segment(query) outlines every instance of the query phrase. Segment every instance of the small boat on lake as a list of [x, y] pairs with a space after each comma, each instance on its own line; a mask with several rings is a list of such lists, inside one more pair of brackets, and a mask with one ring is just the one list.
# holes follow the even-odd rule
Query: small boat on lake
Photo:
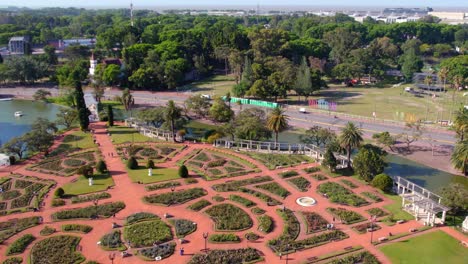
[[14, 113], [15, 118], [16, 117], [20, 117], [23, 116], [23, 112], [22, 111], [18, 111]]

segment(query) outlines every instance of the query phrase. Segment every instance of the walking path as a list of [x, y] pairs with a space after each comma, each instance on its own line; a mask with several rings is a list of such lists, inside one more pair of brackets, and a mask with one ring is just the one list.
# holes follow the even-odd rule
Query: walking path
[[[89, 234], [83, 235], [80, 244], [81, 253], [89, 260], [94, 260], [103, 263], [109, 263], [108, 252], [101, 250], [97, 244], [101, 237], [112, 230], [112, 223], [123, 225], [126, 217], [131, 214], [139, 212], [149, 212], [162, 216], [167, 212], [175, 218], [189, 219], [197, 224], [197, 230], [185, 238], [189, 243], [181, 245], [177, 240], [176, 253], [159, 263], [186, 263], [195, 254], [199, 253], [203, 246], [202, 234], [206, 232], [215, 234], [213, 221], [204, 213], [190, 211], [185, 208], [199, 200], [197, 199], [184, 204], [167, 207], [147, 204], [141, 200], [144, 195], [169, 192], [168, 190], [146, 191], [143, 184], [133, 183], [127, 173], [124, 165], [108, 135], [104, 123], [95, 123], [90, 126], [94, 131], [96, 140], [115, 184], [108, 192], [113, 197], [99, 202], [124, 201], [127, 206], [113, 218], [92, 220], [80, 220], [53, 222], [50, 216], [55, 212], [73, 208], [89, 206], [93, 203], [71, 204], [56, 208], [51, 206], [53, 189], [45, 200], [45, 205], [40, 212], [30, 212], [0, 217], [2, 221], [15, 218], [21, 218], [31, 216], [42, 216], [46, 224], [59, 230], [63, 223], [75, 223], [91, 225], [94, 229]], [[269, 170], [266, 166], [247, 156], [221, 149], [215, 150], [244, 159], [260, 168], [262, 172], [232, 178], [207, 181], [200, 179], [197, 184], [187, 185], [180, 180], [182, 184], [177, 190], [198, 187], [205, 189], [209, 194], [203, 198], [217, 205], [211, 198], [216, 195], [228, 198], [230, 194], [235, 194], [253, 201], [269, 215], [275, 221], [275, 228], [270, 234], [264, 234], [257, 242], [248, 242], [243, 236], [250, 231], [260, 234], [255, 228], [258, 224], [257, 216], [252, 213], [250, 209], [242, 208], [252, 219], [254, 224], [252, 229], [235, 233], [243, 239], [239, 244], [208, 244], [209, 249], [231, 249], [251, 247], [260, 250], [264, 255], [265, 263], [282, 263], [286, 260], [284, 255], [281, 261], [266, 244], [270, 240], [278, 237], [283, 233], [284, 223], [275, 210], [284, 206], [267, 206], [264, 201], [250, 195], [240, 192], [219, 193], [213, 190], [212, 185], [229, 181], [247, 179], [257, 176], [269, 176], [292, 194], [283, 199], [263, 190], [256, 190], [280, 200], [286, 208], [292, 210], [300, 222], [303, 222], [299, 211], [311, 211], [319, 214], [331, 223], [334, 219], [325, 209], [329, 207], [342, 207], [358, 213], [368, 218], [367, 209], [376, 207], [380, 208], [393, 202], [385, 197], [382, 202], [369, 204], [358, 208], [333, 204], [317, 193], [316, 188], [319, 183], [301, 170], [307, 167], [316, 166], [318, 164], [303, 164], [292, 168], [302, 176], [310, 181], [312, 185], [308, 192], [299, 192], [287, 181], [278, 176], [279, 172], [292, 169]], [[361, 245], [373, 254], [383, 263], [391, 263], [370, 241], [370, 234], [357, 234], [350, 226], [339, 223], [335, 223], [336, 228], [343, 231], [349, 235], [348, 239], [330, 243], [317, 247], [289, 254], [289, 263], [303, 263], [306, 259], [342, 250], [347, 247]], [[418, 228], [422, 225], [414, 220], [390, 227], [380, 223], [381, 229], [374, 232], [372, 237], [374, 241], [381, 237], [388, 236], [389, 232], [395, 234], [406, 232], [412, 228]], [[53, 180], [57, 182], [57, 186], [61, 186], [74, 180], [78, 176], [70, 177], [59, 177], [26, 170], [25, 165], [13, 168], [15, 173]], [[214, 149], [210, 144], [194, 144], [188, 143], [186, 148], [167, 162], [158, 164], [158, 167], [175, 167], [177, 161], [192, 151], [198, 149]], [[0, 255], [4, 256], [8, 245], [24, 234], [29, 233], [35, 236], [40, 240], [45, 238], [38, 233], [45, 227], [40, 225], [24, 231], [12, 237], [0, 247]], [[312, 196], [318, 203], [312, 207], [301, 207], [296, 203], [296, 199], [303, 196]], [[113, 263], [146, 263], [136, 256], [122, 258], [118, 254]], [[373, 191], [372, 187], [364, 185], [353, 179], [349, 179], [359, 187], [352, 190], [357, 194], [365, 191]], [[305, 233], [304, 224], [301, 224], [301, 232], [298, 239], [304, 239], [312, 236]], [[21, 256], [26, 260], [31, 250], [30, 245]], [[340, 178], [329, 178], [330, 182], [339, 182]], [[441, 228], [448, 233], [457, 236], [448, 228]], [[184, 248], [185, 253], [182, 257], [179, 252], [180, 247]], [[0, 172], [0, 176], [9, 174], [6, 172]], [[58, 146], [60, 140], [54, 144], [53, 148]], [[228, 199], [222, 203], [232, 203]]]

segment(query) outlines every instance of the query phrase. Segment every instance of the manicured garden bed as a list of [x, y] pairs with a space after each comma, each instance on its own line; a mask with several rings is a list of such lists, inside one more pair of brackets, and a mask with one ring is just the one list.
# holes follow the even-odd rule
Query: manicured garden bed
[[206, 254], [197, 254], [186, 264], [203, 264], [226, 263], [238, 264], [243, 263], [254, 263], [258, 261], [262, 260], [262, 256], [258, 250], [251, 248], [246, 248], [244, 249], [240, 249], [218, 250], [211, 250]]
[[230, 204], [218, 204], [220, 205], [215, 205], [206, 210], [205, 213], [209, 215], [216, 223], [216, 230], [225, 231], [233, 231], [244, 230], [250, 228], [253, 224], [252, 220], [247, 213], [238, 207]]
[[169, 182], [162, 183], [160, 184], [146, 185], [145, 188], [146, 191], [152, 191], [156, 190], [165, 189], [173, 187], [181, 186], [181, 183], [176, 181], [171, 181]]
[[79, 196], [75, 196], [71, 198], [72, 205], [73, 204], [87, 202], [97, 200], [99, 200], [111, 198], [111, 196], [110, 194], [106, 192], [101, 192], [103, 193], [98, 193], [87, 195]]
[[256, 214], [257, 215], [261, 215], [265, 213], [266, 211], [258, 207], [255, 207], [251, 209], [252, 213]]
[[156, 220], [151, 220], [137, 223], [124, 227], [124, 236], [125, 240], [129, 242], [132, 247], [148, 247], [153, 246], [154, 242], [159, 244], [171, 240], [173, 237], [170, 227], [166, 223], [159, 219], [154, 219]]
[[363, 195], [363, 196], [368, 198], [375, 202], [380, 202], [384, 200], [378, 195], [374, 193], [370, 192], [362, 192], [361, 195]]
[[287, 180], [287, 182], [294, 186], [297, 189], [302, 192], [306, 192], [310, 186], [310, 182], [303, 177], [301, 176], [302, 177], [298, 177], [291, 179]]
[[261, 232], [266, 233], [270, 233], [272, 230], [273, 232], [274, 224], [273, 218], [267, 215], [261, 215], [257, 217], [259, 225], [258, 226], [258, 230]]
[[158, 141], [154, 139], [143, 135], [133, 128], [129, 127], [121, 126], [112, 126], [114, 127], [109, 127], [108, 129], [111, 135], [112, 142], [115, 144], [119, 144], [137, 142], [154, 142]]
[[368, 264], [380, 264], [381, 262], [373, 255], [367, 251], [363, 251], [342, 257], [339, 258], [326, 263], [327, 264], [361, 264], [359, 263]]
[[6, 252], [6, 254], [7, 256], [19, 254], [23, 253], [26, 248], [36, 239], [33, 235], [29, 234], [26, 234], [16, 240], [10, 244]]
[[178, 237], [184, 237], [196, 231], [197, 227], [197, 224], [194, 222], [189, 220], [183, 219], [174, 219], [169, 222], [174, 226], [176, 235]]
[[291, 210], [287, 209], [285, 210], [277, 209], [277, 213], [280, 215], [283, 220], [284, 224], [282, 235], [277, 239], [285, 242], [288, 241], [294, 241], [298, 236], [300, 232], [300, 224], [297, 218]]
[[73, 232], [86, 234], [92, 231], [93, 227], [89, 226], [90, 225], [76, 224], [66, 224], [61, 226], [61, 228], [63, 232]]
[[240, 242], [240, 238], [236, 235], [232, 233], [228, 233], [224, 234], [214, 234], [210, 235], [208, 239], [210, 243], [238, 243]]
[[257, 184], [266, 182], [274, 180], [269, 176], [262, 176], [260, 177], [256, 177], [243, 180], [235, 180], [233, 181], [220, 184], [214, 184], [212, 188], [216, 191], [220, 192], [237, 191], [243, 186]]
[[238, 203], [243, 205], [248, 208], [255, 206], [256, 206], [256, 203], [248, 199], [241, 196], [232, 194], [229, 197], [230, 200]]
[[81, 238], [74, 236], [62, 235], [60, 236], [54, 236], [40, 241], [33, 246], [31, 252], [30, 263], [33, 264], [56, 263], [80, 263], [84, 261], [85, 257], [80, 253], [75, 251], [76, 248]]
[[85, 165], [95, 166], [98, 158], [100, 155], [93, 150], [78, 153], [74, 153], [69, 155], [65, 157], [54, 157], [46, 159], [38, 163], [36, 163], [28, 167], [29, 170], [41, 172], [42, 173], [55, 175], [60, 176], [70, 176], [76, 173], [79, 168]]
[[56, 232], [56, 229], [52, 227], [46, 226], [40, 231], [40, 235], [43, 236], [48, 236]]
[[100, 240], [100, 245], [102, 249], [110, 251], [116, 250], [121, 251], [125, 250], [126, 248], [121, 238], [121, 234], [120, 230], [116, 230], [104, 235]]
[[167, 206], [174, 204], [182, 204], [187, 202], [201, 197], [207, 195], [207, 192], [202, 188], [193, 188], [189, 189], [172, 192], [152, 195], [148, 196], [144, 196], [143, 201], [152, 204], [159, 204]]
[[310, 177], [318, 181], [321, 181], [326, 180], [329, 178], [327, 177], [322, 174], [313, 174], [311, 175], [310, 176]]
[[279, 154], [265, 153], [247, 152], [243, 152], [243, 154], [247, 155], [256, 160], [260, 162], [272, 170], [278, 167], [287, 167], [296, 165], [300, 164], [304, 162], [310, 163], [314, 162], [314, 160], [305, 155], [287, 154]]
[[131, 215], [126, 218], [125, 225], [129, 225], [140, 222], [148, 220], [159, 219], [161, 218], [152, 213], [143, 212], [139, 212]]
[[339, 219], [342, 223], [347, 224], [351, 224], [359, 222], [366, 220], [363, 216], [356, 212], [347, 210], [343, 208], [327, 208], [326, 210], [330, 213], [335, 217]]
[[314, 247], [320, 246], [329, 243], [333, 241], [337, 241], [345, 239], [349, 237], [347, 234], [342, 231], [338, 230], [334, 230], [326, 232], [313, 236], [307, 238], [302, 240], [291, 241], [279, 240], [273, 240], [269, 241], [269, 245], [273, 251], [278, 252], [283, 252], [301, 250]]
[[12, 219], [0, 222], [0, 243], [2, 243], [6, 240], [12, 236], [21, 232], [27, 229], [35, 226], [40, 224], [42, 222], [42, 218], [37, 216], [25, 218], [17, 219]]
[[170, 144], [148, 143], [144, 145], [136, 144], [134, 145], [130, 144], [126, 144], [120, 145], [116, 147], [117, 153], [125, 159], [127, 159], [131, 156], [135, 157], [138, 161], [140, 165], [144, 165], [145, 161], [149, 159], [153, 160], [153, 162], [158, 163], [165, 162], [174, 156], [184, 148], [184, 145]]
[[170, 256], [174, 253], [176, 244], [173, 242], [168, 242], [170, 243], [166, 243], [158, 245], [152, 246], [153, 247], [138, 250], [138, 253], [142, 256], [147, 260], [153, 260], [157, 257], [161, 257], [161, 259], [164, 259]]
[[279, 172], [279, 176], [282, 178], [288, 178], [296, 176], [297, 176], [300, 174], [296, 171], [285, 171], [280, 173]]
[[110, 187], [115, 185], [113, 180], [111, 176], [107, 173], [96, 173], [92, 176], [93, 178], [93, 185], [89, 187], [89, 179], [81, 175], [74, 181], [67, 183], [62, 186], [65, 192], [65, 195], [71, 196], [75, 196], [92, 193], [103, 191], [106, 191]]
[[303, 170], [304, 172], [309, 174], [314, 173], [321, 171], [321, 168], [319, 167], [310, 167], [308, 168], [304, 168]]
[[290, 196], [290, 192], [277, 183], [275, 182], [270, 182], [272, 183], [267, 183], [254, 186], [256, 187], [256, 188], [264, 190], [270, 193], [274, 194], [283, 198], [286, 198], [289, 194]]
[[327, 220], [326, 220], [320, 215], [314, 212], [308, 212], [305, 211], [301, 212], [301, 216], [302, 215], [306, 225], [307, 229], [307, 234], [318, 232], [325, 230], [326, 230], [328, 222]]
[[389, 214], [385, 211], [379, 208], [372, 208], [365, 211], [369, 213], [369, 215], [373, 216], [380, 217], [388, 215]]
[[115, 214], [121, 210], [125, 208], [125, 204], [122, 202], [111, 202], [113, 203], [108, 203], [100, 205], [94, 206], [90, 206], [82, 208], [71, 209], [59, 211], [53, 214], [52, 217], [55, 220], [60, 220], [81, 219], [87, 219], [92, 218], [96, 216], [103, 217], [109, 217]]
[[355, 225], [351, 228], [355, 231], [360, 234], [363, 234], [371, 231], [371, 230], [375, 231], [381, 229], [381, 227], [375, 223], [363, 223], [361, 224]]
[[259, 192], [255, 190], [244, 188], [240, 188], [239, 191], [246, 193], [247, 193], [262, 200], [267, 203], [267, 204], [272, 206], [276, 205], [280, 205], [283, 204], [279, 201], [261, 192]]
[[23, 262], [23, 261], [22, 257], [14, 257], [6, 259], [1, 263], [4, 264], [22, 264]]
[[187, 207], [190, 210], [195, 211], [199, 211], [208, 206], [212, 203], [204, 199], [202, 199], [194, 203]]
[[348, 187], [352, 189], [359, 187], [356, 184], [349, 180], [345, 179], [341, 179], [340, 182], [341, 182], [347, 186]]
[[164, 168], [158, 167], [152, 170], [152, 176], [148, 176], [148, 169], [143, 166], [139, 166], [138, 169], [127, 169], [128, 174], [132, 181], [133, 182], [137, 183], [139, 182], [145, 184], [180, 179], [177, 168]]
[[351, 191], [339, 184], [334, 182], [328, 182], [320, 184], [317, 188], [317, 191], [327, 196], [330, 202], [336, 203], [344, 205], [357, 206], [361, 206], [369, 204], [365, 199], [356, 195]]

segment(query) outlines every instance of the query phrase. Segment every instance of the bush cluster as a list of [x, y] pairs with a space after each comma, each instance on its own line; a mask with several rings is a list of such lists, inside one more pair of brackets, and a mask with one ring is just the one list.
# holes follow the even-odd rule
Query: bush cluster
[[243, 188], [238, 189], [242, 192], [247, 193], [256, 197], [266, 202], [267, 204], [272, 206], [281, 204], [281, 202], [261, 192], [259, 192], [255, 190], [244, 188]]
[[187, 264], [204, 264], [227, 263], [253, 263], [261, 259], [261, 255], [256, 249], [250, 248], [243, 249], [218, 250], [210, 250], [208, 254], [198, 254], [193, 257]]
[[158, 243], [158, 244], [169, 241], [173, 238], [171, 230], [168, 225], [158, 218], [154, 220], [146, 221], [133, 224], [124, 228], [124, 234], [125, 240], [129, 242], [132, 247], [146, 247], [153, 246], [154, 243]]
[[331, 182], [326, 182], [318, 186], [318, 190], [319, 192], [327, 195], [330, 201], [336, 203], [345, 205], [356, 206], [361, 206], [369, 203], [364, 199], [356, 195], [351, 191], [341, 185], [337, 183]]
[[248, 185], [256, 184], [274, 180], [269, 176], [261, 176], [263, 177], [258, 177], [242, 180], [236, 180], [228, 183], [216, 184], [212, 186], [214, 190], [219, 192], [238, 191], [240, 187]]
[[120, 249], [124, 247], [125, 247], [121, 239], [121, 234], [120, 230], [115, 230], [110, 233], [104, 235], [100, 240], [101, 244], [100, 245], [108, 249]]
[[197, 227], [196, 223], [195, 223], [192, 221], [184, 219], [174, 219], [176, 220], [172, 220], [173, 225], [175, 229], [176, 235], [178, 237], [184, 237], [189, 234], [195, 231]]
[[283, 178], [288, 178], [293, 177], [298, 175], [300, 174], [296, 171], [287, 171], [279, 173], [280, 177]]
[[374, 193], [368, 192], [363, 192], [360, 194], [374, 201], [375, 202], [380, 202], [384, 200], [381, 197]]
[[187, 207], [189, 209], [193, 211], [199, 211], [208, 206], [212, 204], [208, 201], [204, 199], [202, 199], [194, 203]]
[[326, 264], [353, 264], [357, 263], [374, 264], [380, 264], [381, 262], [373, 255], [367, 251], [363, 251], [363, 252], [356, 253], [351, 255], [348, 255], [339, 259], [334, 260]]
[[26, 234], [19, 238], [15, 241], [12, 243], [11, 243], [6, 252], [6, 255], [11, 255], [20, 254], [24, 252], [24, 251], [27, 247], [29, 245], [36, 239], [33, 235], [29, 234]]
[[383, 210], [379, 208], [372, 208], [367, 210], [366, 210], [371, 216], [375, 216], [380, 217], [388, 215], [388, 213]]
[[38, 225], [42, 222], [42, 218], [37, 216], [25, 218], [17, 219], [13, 219], [0, 222], [0, 243], [2, 243], [7, 239], [14, 235], [34, 226]]
[[311, 167], [307, 168], [304, 168], [303, 171], [309, 174], [313, 173], [318, 172], [321, 170], [320, 167]]
[[262, 215], [257, 217], [259, 223], [258, 228], [259, 231], [265, 233], [269, 233], [273, 230], [274, 226], [273, 218], [267, 215]]
[[217, 160], [210, 161], [205, 165], [210, 168], [211, 168], [223, 166], [226, 162], [227, 161], [223, 159], [219, 159]]
[[277, 195], [283, 198], [286, 198], [289, 194], [290, 196], [290, 192], [288, 191], [276, 182], [270, 182], [272, 183], [267, 183], [259, 185], [256, 185], [255, 187], [266, 191], [273, 194]]
[[52, 234], [56, 232], [56, 229], [52, 227], [46, 226], [40, 231], [40, 235], [45, 236], [51, 235]]
[[155, 257], [159, 256], [163, 259], [168, 257], [172, 255], [174, 252], [176, 244], [174, 242], [170, 242], [165, 244], [157, 245], [152, 247], [139, 250], [138, 251], [141, 255], [149, 259], [153, 260], [156, 258]]
[[241, 204], [248, 208], [255, 206], [256, 206], [256, 203], [248, 199], [241, 196], [232, 194], [229, 197], [230, 200]]
[[34, 245], [31, 251], [30, 264], [57, 263], [82, 263], [85, 259], [81, 254], [75, 251], [76, 247], [80, 241], [79, 237], [64, 235], [59, 236], [54, 236], [40, 241]]
[[23, 261], [22, 257], [14, 257], [6, 259], [1, 263], [4, 264], [22, 264], [23, 262]]
[[236, 243], [240, 242], [240, 238], [236, 235], [232, 233], [228, 233], [224, 234], [213, 234], [209, 236], [209, 241], [213, 243]]
[[231, 231], [236, 230], [243, 230], [251, 227], [253, 223], [252, 220], [246, 212], [236, 206], [229, 204], [220, 204], [211, 207], [204, 212], [207, 214], [215, 221], [217, 230]]
[[343, 208], [327, 208], [327, 212], [328, 211], [336, 217], [337, 217], [345, 224], [352, 224], [358, 222], [366, 220], [363, 216], [356, 212], [347, 210]]
[[167, 206], [173, 204], [182, 204], [189, 201], [206, 195], [208, 193], [202, 188], [190, 188], [192, 189], [183, 190], [172, 193], [173, 192], [152, 195], [143, 197], [145, 202], [155, 204], [161, 204]]
[[122, 202], [111, 202], [113, 203], [108, 203], [100, 205], [94, 206], [90, 206], [82, 208], [71, 209], [67, 210], [59, 211], [53, 214], [52, 218], [56, 220], [77, 219], [86, 219], [91, 218], [97, 215], [98, 216], [109, 217], [116, 213], [125, 208], [125, 204]]
[[310, 182], [308, 180], [301, 176], [302, 177], [297, 177], [292, 179], [286, 180], [290, 183], [300, 191], [302, 192], [306, 192], [310, 186]]
[[135, 223], [147, 220], [160, 219], [157, 215], [155, 215], [152, 213], [143, 212], [139, 212], [131, 215], [127, 217], [125, 223], [126, 225], [130, 225]]
[[303, 216], [306, 223], [307, 231], [307, 233], [319, 232], [320, 231], [325, 230], [328, 223], [322, 216], [314, 212], [301, 212]]
[[112, 196], [108, 193], [106, 192], [103, 192], [99, 193], [81, 196], [75, 196], [71, 198], [71, 202], [74, 203], [80, 203], [92, 201], [97, 200], [106, 199], [111, 197]]
[[65, 224], [60, 228], [65, 232], [73, 232], [84, 233], [88, 233], [92, 231], [93, 227], [89, 226], [90, 225], [74, 224]]

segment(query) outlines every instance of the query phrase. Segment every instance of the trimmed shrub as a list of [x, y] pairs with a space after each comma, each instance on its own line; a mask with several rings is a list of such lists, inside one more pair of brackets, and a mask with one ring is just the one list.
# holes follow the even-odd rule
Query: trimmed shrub
[[284, 178], [288, 178], [299, 175], [299, 173], [295, 171], [287, 171], [279, 173], [280, 177]]
[[186, 178], [190, 175], [189, 174], [187, 167], [185, 165], [181, 165], [179, 168], [178, 173], [179, 177], [184, 178]]
[[106, 199], [111, 197], [111, 195], [110, 194], [106, 192], [101, 192], [103, 193], [96, 193], [88, 195], [79, 196], [75, 196], [71, 198], [71, 202], [74, 204], [76, 203], [80, 203], [97, 200]]
[[391, 177], [384, 173], [376, 175], [371, 183], [372, 185], [373, 186], [385, 192], [389, 192], [392, 190], [393, 184], [393, 180]]
[[176, 235], [178, 237], [184, 237], [189, 234], [194, 232], [195, 231], [197, 227], [196, 223], [193, 223], [195, 222], [184, 219], [176, 219], [171, 221], [175, 229]]
[[100, 245], [108, 249], [118, 249], [116, 250], [124, 249], [125, 247], [121, 239], [121, 234], [120, 230], [115, 230], [110, 233], [104, 235], [100, 240], [101, 244]]
[[35, 239], [35, 237], [34, 236], [30, 234], [26, 234], [18, 239], [12, 243], [11, 243], [6, 252], [6, 255], [11, 255], [20, 254], [24, 252], [24, 251], [30, 243], [31, 244]]
[[240, 238], [236, 235], [232, 233], [229, 233], [225, 234], [214, 234], [210, 235], [208, 240], [213, 243], [238, 243], [240, 242]]
[[62, 206], [66, 204], [65, 200], [59, 199], [53, 199], [52, 202], [52, 207], [57, 207]]
[[132, 170], [137, 169], [138, 169], [138, 163], [135, 157], [134, 158], [133, 156], [129, 158], [127, 162], [127, 168]]
[[259, 239], [261, 237], [257, 234], [252, 232], [249, 232], [245, 234], [245, 238], [249, 241], [255, 241]]
[[65, 232], [73, 232], [84, 233], [88, 233], [92, 231], [93, 227], [89, 226], [90, 225], [74, 224], [64, 224], [66, 225], [62, 225], [61, 229]]
[[56, 189], [54, 195], [59, 198], [62, 198], [64, 196], [65, 192], [63, 189], [63, 188], [60, 187]]
[[107, 167], [106, 163], [102, 160], [99, 160], [96, 166], [96, 170], [100, 173], [108, 172], [107, 171]]
[[366, 220], [365, 219], [362, 215], [353, 211], [347, 210], [343, 208], [327, 208], [327, 211], [331, 213], [333, 215], [337, 217], [345, 224], [351, 224]]
[[255, 207], [251, 209], [252, 213], [256, 214], [257, 215], [261, 215], [265, 213], [266, 211], [258, 207]]
[[241, 204], [245, 206], [246, 207], [252, 207], [256, 205], [256, 203], [250, 200], [240, 196], [236, 195], [230, 195], [229, 198], [230, 200]]
[[155, 165], [153, 161], [153, 160], [149, 159], [147, 162], [146, 167], [148, 169], [152, 168], [150, 169], [155, 169]]
[[199, 211], [208, 206], [212, 204], [208, 201], [204, 199], [202, 199], [198, 201], [187, 207], [189, 209], [195, 211]]
[[125, 204], [122, 202], [114, 202], [108, 203], [102, 205], [94, 206], [90, 206], [82, 208], [71, 209], [67, 210], [59, 211], [53, 214], [52, 218], [56, 220], [79, 219], [88, 219], [96, 216], [96, 215], [105, 217], [109, 217], [116, 213], [125, 208]]
[[135, 223], [147, 220], [161, 219], [158, 216], [151, 213], [144, 212], [140, 212], [131, 215], [127, 217], [125, 223], [126, 225], [130, 225]]
[[283, 198], [286, 198], [289, 194], [290, 196], [290, 192], [277, 183], [275, 182], [270, 182], [272, 183], [268, 183], [255, 186], [255, 187], [266, 191], [279, 196]]
[[56, 229], [52, 227], [46, 226], [40, 231], [40, 235], [45, 236], [51, 235], [52, 234], [56, 232]]
[[274, 224], [273, 220], [270, 216], [266, 215], [262, 215], [258, 217], [257, 218], [259, 223], [258, 230], [261, 232], [265, 233], [269, 233], [273, 230]]

